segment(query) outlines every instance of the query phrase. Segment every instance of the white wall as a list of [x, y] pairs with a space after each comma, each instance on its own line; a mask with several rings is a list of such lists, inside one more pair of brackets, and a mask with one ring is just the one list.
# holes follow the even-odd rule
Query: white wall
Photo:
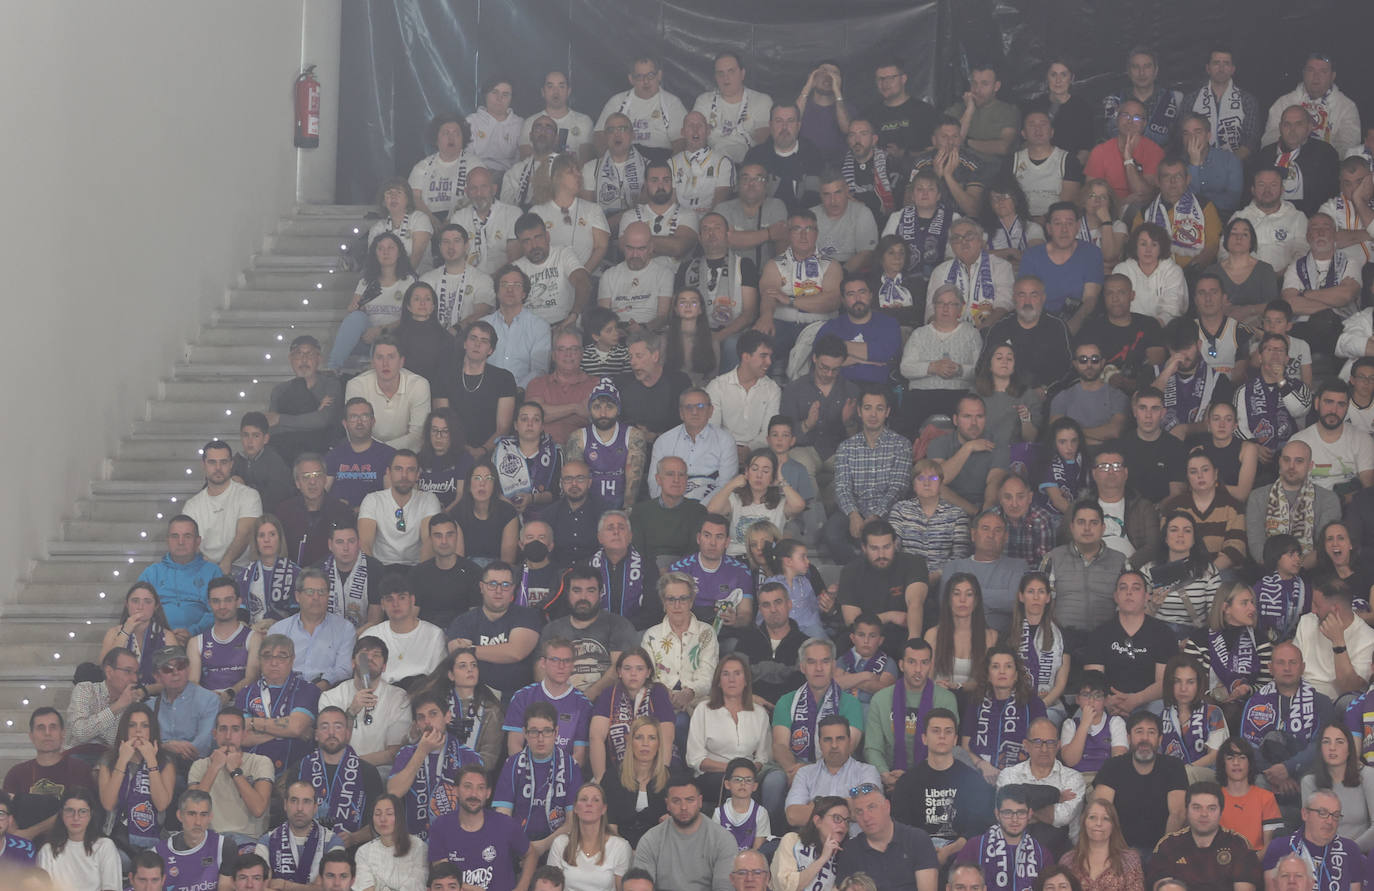
[[7, 271], [0, 292], [7, 328], [0, 364], [5, 396], [0, 404], [0, 467], [7, 469], [0, 519], [0, 585], [22, 575], [124, 434], [211, 305], [218, 305], [271, 222], [294, 204], [296, 152], [292, 145], [292, 88], [301, 50], [302, 0], [125, 0], [111, 4], [69, 0], [40, 0], [6, 5], [6, 27], [0, 31], [0, 105], [5, 123], [0, 143], [6, 210], [0, 218], [0, 260]]

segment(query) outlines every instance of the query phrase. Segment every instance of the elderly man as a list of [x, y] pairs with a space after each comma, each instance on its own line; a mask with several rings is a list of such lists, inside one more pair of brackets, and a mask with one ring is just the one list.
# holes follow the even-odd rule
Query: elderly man
[[768, 173], [763, 164], [750, 162], [741, 165], [738, 171], [738, 197], [720, 203], [715, 210], [728, 221], [727, 243], [730, 249], [753, 261], [759, 269], [788, 243], [788, 208], [782, 201], [767, 195]]
[[[704, 389], [692, 388], [681, 393], [678, 404], [682, 423], [659, 436], [654, 442], [650, 465], [656, 467], [663, 458], [673, 456], [682, 458], [688, 465], [688, 480], [687, 497], [705, 504], [723, 486], [738, 473], [739, 458], [734, 438], [720, 427], [710, 423], [714, 408], [711, 398]], [[652, 497], [660, 495], [656, 481], [650, 481], [649, 492]]]
[[853, 755], [855, 745], [848, 720], [842, 714], [829, 714], [818, 721], [816, 727], [818, 757], [816, 761], [801, 766], [795, 773], [786, 800], [786, 816], [789, 824], [795, 827], [806, 826], [810, 821], [813, 800], [820, 796], [846, 796], [847, 790], [866, 784], [880, 785], [881, 781], [876, 767], [856, 760]]
[[708, 145], [710, 126], [705, 115], [699, 111], [691, 111], [684, 119], [681, 132], [686, 147], [670, 158], [669, 163], [673, 176], [674, 190], [683, 206], [699, 214], [707, 213], [717, 204], [730, 197], [735, 176], [735, 163], [721, 148]]
[[1137, 45], [1128, 52], [1127, 76], [1130, 84], [1130, 90], [1107, 96], [1103, 104], [1106, 132], [1109, 138], [1117, 137], [1119, 131], [1126, 129], [1119, 113], [1129, 103], [1140, 105], [1140, 132], [1160, 148], [1168, 146], [1181, 101], [1180, 93], [1157, 84], [1158, 56], [1152, 49]]
[[765, 891], [769, 888], [770, 866], [768, 858], [759, 850], [750, 848], [742, 851], [736, 855], [730, 875], [732, 885], [735, 891]]
[[161, 734], [161, 748], [175, 756], [179, 773], [184, 773], [197, 759], [211, 752], [214, 725], [220, 706], [220, 696], [189, 680], [189, 661], [185, 647], [168, 646], [159, 649], [154, 655], [158, 681], [163, 688], [153, 704]]
[[963, 298], [964, 308], [960, 319], [971, 323], [980, 330], [987, 328], [1013, 311], [1012, 297], [1014, 269], [1007, 261], [989, 252], [984, 230], [977, 220], [966, 217], [952, 223], [948, 240], [954, 256], [936, 267], [930, 278], [927, 290], [925, 320], [928, 324], [934, 316], [934, 293], [943, 285], [952, 284]]
[[353, 522], [354, 511], [348, 504], [326, 492], [327, 473], [323, 456], [314, 452], [303, 452], [296, 457], [292, 472], [297, 494], [278, 505], [275, 512], [284, 529], [284, 539], [280, 544], [280, 552], [300, 566], [314, 565], [327, 556], [329, 532], [336, 524]]
[[1106, 180], [1120, 201], [1139, 206], [1149, 200], [1156, 187], [1156, 167], [1163, 158], [1163, 150], [1153, 137], [1146, 134], [1146, 123], [1150, 122], [1145, 105], [1137, 99], [1130, 98], [1120, 104], [1109, 117], [1109, 130], [1116, 130], [1108, 138], [1093, 149], [1085, 166], [1085, 175], [1090, 179], [1100, 178]]
[[1241, 715], [1240, 734], [1254, 749], [1253, 767], [1260, 772], [1259, 783], [1280, 796], [1290, 797], [1298, 793], [1298, 778], [1307, 773], [1318, 755], [1320, 728], [1339, 715], [1329, 698], [1304, 679], [1305, 667], [1302, 651], [1293, 641], [1284, 641], [1273, 647], [1271, 658], [1272, 681], [1252, 692]]
[[[1359, 308], [1363, 262], [1353, 263], [1345, 252], [1338, 249], [1338, 232], [1336, 222], [1325, 213], [1315, 213], [1308, 221], [1306, 236], [1310, 251], [1292, 263], [1285, 272], [1281, 295], [1290, 305], [1296, 316], [1310, 320], [1300, 324], [1300, 331], [1315, 352], [1328, 354], [1334, 351], [1339, 333], [1339, 325]], [[1366, 234], [1361, 227], [1360, 235]]]
[[[1290, 835], [1274, 838], [1263, 853], [1262, 863], [1266, 880], [1272, 883], [1271, 887], [1286, 888], [1283, 876], [1293, 877], [1299, 864], [1303, 867], [1302, 877], [1306, 880], [1296, 887], [1302, 891], [1314, 888], [1348, 889], [1364, 880], [1365, 859], [1355, 841], [1338, 834], [1342, 818], [1340, 799], [1332, 789], [1318, 789], [1307, 796], [1301, 810], [1302, 825]], [[1320, 870], [1323, 881], [1314, 885], [1313, 869]]]
[[768, 173], [767, 193], [772, 197], [782, 201], [789, 212], [813, 204], [817, 199], [820, 175], [825, 163], [820, 150], [808, 139], [800, 137], [801, 114], [795, 104], [773, 104], [769, 119], [767, 140], [751, 148], [744, 158], [744, 163], [761, 165]]
[[683, 392], [693, 384], [684, 370], [665, 370], [663, 363], [663, 341], [661, 336], [645, 330], [630, 333], [627, 344], [631, 373], [619, 375], [615, 382], [621, 394], [622, 411], [628, 423], [640, 428], [651, 441], [676, 425], [680, 419], [678, 401]]
[[1022, 275], [1015, 280], [1012, 292], [1015, 314], [1007, 317], [990, 327], [987, 332], [985, 351], [990, 352], [998, 345], [1007, 344], [1015, 350], [1017, 372], [1026, 377], [1029, 385], [1043, 391], [1050, 385], [1064, 378], [1072, 370], [1068, 328], [1062, 319], [1045, 312], [1045, 284], [1038, 276]]
[[860, 832], [844, 845], [836, 860], [837, 875], [841, 880], [858, 872], [866, 873], [882, 891], [937, 891], [940, 862], [929, 836], [921, 830], [892, 820], [892, 804], [884, 795], [880, 784], [864, 784], [850, 790], [850, 815]]
[[687, 498], [688, 468], [685, 459], [675, 456], [667, 456], [657, 462], [654, 479], [659, 492], [657, 497], [642, 501], [633, 506], [634, 547], [649, 561], [657, 562], [660, 557], [680, 558], [693, 548], [695, 534], [706, 511], [705, 506], [699, 501]]
[[312, 738], [320, 689], [294, 670], [295, 648], [292, 638], [280, 633], [266, 635], [260, 648], [261, 674], [257, 682], [240, 691], [234, 705], [246, 716], [242, 744], [245, 750], [269, 758], [278, 774], [295, 765], [306, 752], [306, 741]]
[[673, 281], [674, 265], [669, 262], [655, 262], [655, 246], [649, 222], [634, 221], [623, 227], [619, 244], [625, 259], [602, 274], [598, 288], [598, 302], [600, 306], [610, 309], [633, 331], [646, 327], [656, 331], [666, 327], [669, 314], [669, 303], [674, 292]]
[[1335, 83], [1336, 74], [1331, 58], [1321, 52], [1310, 52], [1304, 63], [1301, 83], [1292, 91], [1276, 99], [1269, 109], [1262, 143], [1269, 144], [1281, 136], [1282, 116], [1291, 107], [1300, 106], [1309, 114], [1314, 132], [1318, 138], [1343, 154], [1347, 150], [1360, 144], [1363, 136], [1358, 109], [1355, 104]]
[[614, 231], [622, 214], [637, 202], [643, 187], [647, 159], [634, 144], [634, 129], [629, 118], [625, 114], [613, 113], [604, 119], [604, 138], [598, 133], [601, 156], [585, 162], [582, 168], [582, 190], [578, 196], [584, 200], [596, 203], [603, 213], [609, 227]]
[[[605, 585], [598, 585], [598, 600], [610, 616], [627, 619], [641, 630], [661, 619], [661, 614], [652, 592], [657, 589], [659, 571], [655, 562], [646, 558], [632, 543], [633, 535], [628, 515], [622, 510], [608, 510], [601, 514], [597, 524], [597, 541], [600, 547], [586, 560]], [[564, 580], [564, 606], [571, 612], [573, 607], [570, 584], [571, 576]]]
[[1240, 157], [1225, 147], [1212, 144], [1210, 123], [1204, 115], [1190, 111], [1181, 117], [1180, 133], [1187, 164], [1187, 171], [1190, 187], [1200, 200], [1213, 203], [1220, 214], [1233, 212], [1239, 205], [1244, 185], [1244, 168]]
[[342, 416], [343, 401], [343, 384], [337, 376], [319, 373], [323, 358], [320, 342], [312, 335], [302, 335], [290, 341], [289, 362], [295, 377], [273, 387], [265, 415], [275, 447], [285, 460], [290, 460], [303, 451], [325, 451], [331, 444]]
[[452, 212], [447, 222], [461, 226], [470, 238], [467, 259], [468, 264], [487, 276], [491, 276], [512, 257], [519, 255], [519, 246], [516, 241], [515, 224], [521, 213], [521, 208], [497, 200], [497, 182], [492, 173], [484, 167], [476, 167], [469, 172], [465, 188], [468, 204]]
[[809, 210], [799, 210], [790, 214], [787, 221], [788, 249], [760, 269], [760, 316], [754, 327], [762, 333], [772, 334], [779, 368], [786, 369], [789, 352], [803, 329], [812, 322], [832, 319], [840, 305], [841, 265], [818, 256], [816, 250], [818, 227], [815, 214]]
[[1221, 233], [1221, 219], [1214, 204], [1204, 200], [1192, 190], [1188, 163], [1184, 158], [1170, 157], [1161, 160], [1157, 166], [1159, 192], [1153, 201], [1140, 210], [1133, 221], [1133, 228], [1147, 222], [1162, 226], [1172, 239], [1171, 256], [1182, 267], [1206, 268], [1216, 259]]
[[1072, 836], [1076, 836], [1081, 813], [1085, 803], [1086, 784], [1082, 774], [1058, 761], [1059, 731], [1049, 718], [1039, 718], [1030, 722], [1025, 743], [1030, 758], [1000, 771], [996, 784], [999, 789], [1011, 785], [1021, 785], [1026, 792], [1032, 817], [1039, 827], [1030, 833], [1055, 850], [1063, 850]]
[[1309, 215], [1317, 211], [1322, 204], [1339, 193], [1339, 153], [1314, 130], [1314, 120], [1309, 110], [1299, 104], [1291, 104], [1279, 114], [1277, 131], [1272, 136], [1267, 132], [1265, 145], [1250, 159], [1249, 169], [1253, 172], [1270, 167], [1279, 169], [1283, 176], [1283, 198], [1291, 202], [1303, 213]]
[[138, 683], [139, 660], [125, 647], [114, 647], [100, 660], [104, 681], [83, 681], [74, 686], [67, 709], [65, 724], [64, 747], [70, 749], [77, 746], [91, 746], [90, 753], [98, 755], [115, 742], [117, 728], [122, 716], [129, 706], [143, 700], [148, 691]]
[[1008, 474], [997, 489], [997, 503], [994, 508], [1006, 523], [1006, 546], [1004, 551], [1007, 556], [1025, 561], [1028, 565], [1038, 567], [1044, 558], [1055, 546], [1056, 519], [1047, 508], [1033, 503], [1031, 488], [1024, 478], [1015, 474]]
[[1234, 217], [1248, 220], [1255, 227], [1258, 243], [1251, 248], [1256, 257], [1272, 266], [1277, 273], [1283, 274], [1292, 262], [1306, 253], [1308, 249], [1306, 238], [1307, 215], [1284, 197], [1284, 172], [1272, 167], [1261, 167], [1250, 172], [1251, 202], [1237, 211]]
[[597, 383], [596, 379], [581, 370], [582, 334], [575, 327], [559, 331], [553, 338], [553, 370], [548, 374], [531, 379], [526, 388], [526, 398], [543, 406], [544, 429], [556, 444], [565, 443], [572, 431], [588, 421], [587, 400]]
[[[863, 735], [863, 706], [853, 694], [840, 689], [834, 679], [835, 661], [835, 647], [828, 639], [812, 637], [799, 648], [800, 665], [805, 681], [799, 688], [781, 696], [773, 709], [772, 730], [772, 748], [774, 760], [793, 783], [801, 767], [817, 761], [821, 754], [819, 721], [834, 714], [848, 723], [847, 733], [851, 738], [851, 746], [845, 757], [861, 744]], [[881, 787], [875, 770], [873, 781]]]
[[841, 263], [847, 272], [865, 271], [871, 263], [878, 239], [878, 231], [873, 212], [863, 203], [852, 196], [842, 173], [836, 171], [825, 177], [819, 186], [820, 203], [810, 209], [816, 215], [818, 228], [817, 253], [820, 257]]
[[[323, 571], [311, 568], [302, 571], [296, 579], [295, 596], [299, 611], [274, 623], [268, 630], [268, 637], [277, 636], [288, 638], [293, 644], [293, 668], [309, 682], [318, 686], [320, 691], [328, 689], [348, 677], [351, 672], [348, 654], [356, 633], [355, 626], [344, 616], [330, 611], [330, 582]], [[260, 656], [265, 666], [267, 659], [265, 651], [260, 648]]]

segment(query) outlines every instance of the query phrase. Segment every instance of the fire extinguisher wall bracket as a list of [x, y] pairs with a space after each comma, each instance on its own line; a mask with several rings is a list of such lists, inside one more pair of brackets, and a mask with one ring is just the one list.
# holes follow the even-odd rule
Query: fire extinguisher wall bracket
[[321, 85], [314, 75], [315, 65], [308, 65], [297, 78], [294, 85], [295, 128], [294, 135], [294, 145], [299, 148], [315, 148], [319, 147], [321, 94]]

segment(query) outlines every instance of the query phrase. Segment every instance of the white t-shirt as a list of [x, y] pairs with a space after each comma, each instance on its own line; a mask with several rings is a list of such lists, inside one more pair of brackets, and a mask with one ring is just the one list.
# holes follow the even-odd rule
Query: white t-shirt
[[572, 311], [575, 298], [575, 291], [570, 279], [571, 274], [583, 268], [577, 257], [569, 247], [550, 247], [549, 256], [542, 264], [536, 265], [525, 256], [514, 262], [530, 278], [530, 292], [525, 305], [533, 314], [551, 325], [561, 323]]
[[[1333, 645], [1319, 630], [1319, 621], [1315, 613], [1307, 613], [1300, 618], [1295, 633], [1294, 642], [1303, 656], [1305, 667], [1303, 679], [1309, 682], [1319, 692], [1335, 700], [1340, 694], [1335, 685], [1335, 676]], [[1371, 674], [1371, 657], [1374, 653], [1374, 630], [1356, 616], [1354, 620], [1344, 631], [1348, 657], [1356, 674], [1367, 682]]]
[[[1311, 275], [1311, 287], [1322, 288], [1334, 259], [1334, 257], [1324, 261], [1312, 258], [1311, 266], [1315, 267], [1315, 274]], [[1282, 289], [1306, 290], [1308, 286], [1304, 285], [1297, 271], [1298, 262], [1294, 262], [1284, 271]], [[1358, 263], [1348, 264], [1342, 280], [1349, 279], [1360, 282], [1363, 259]], [[1336, 315], [1348, 317], [1360, 308], [1358, 302], [1358, 293], [1349, 305], [1335, 308]], [[1294, 321], [1306, 320], [1310, 316], [1304, 315], [1294, 315]]]
[[[384, 489], [365, 495], [359, 509], [359, 519], [371, 519], [376, 523], [377, 529], [371, 556], [385, 564], [397, 564], [414, 565], [420, 563], [422, 520], [440, 513], [442, 507], [436, 495], [416, 488], [403, 508], [397, 504], [391, 489]], [[397, 510], [400, 510], [405, 527], [404, 532], [398, 529]]]
[[655, 257], [640, 271], [631, 270], [625, 261], [603, 272], [598, 288], [598, 301], [615, 311], [621, 320], [647, 324], [657, 318], [661, 297], [672, 298], [675, 271], [667, 258]]
[[551, 247], [566, 247], [571, 249], [582, 265], [587, 264], [595, 247], [593, 232], [598, 231], [605, 232], [609, 238], [609, 227], [604, 212], [596, 203], [576, 197], [572, 204], [565, 210], [552, 201], [537, 205], [531, 209], [544, 220]]
[[[524, 119], [520, 132], [519, 147], [531, 147], [531, 132], [533, 123], [538, 117], [547, 116], [553, 119], [559, 130], [559, 141], [566, 146], [567, 150], [574, 153], [580, 150], [582, 146], [593, 143], [593, 123], [590, 117], [568, 108], [562, 117], [555, 117], [544, 109]], [[565, 138], [562, 131], [566, 131]]]
[[753, 134], [756, 130], [768, 127], [773, 103], [771, 97], [753, 89], [745, 88], [740, 101], [728, 104], [717, 90], [706, 91], [696, 98], [693, 110], [701, 113], [706, 117], [710, 133], [708, 139], [709, 144], [724, 151], [736, 165], [742, 163], [745, 155], [754, 142]]
[[647, 99], [640, 98], [632, 89], [614, 95], [606, 102], [595, 124], [595, 131], [604, 131], [607, 118], [612, 114], [618, 113], [625, 114], [630, 120], [634, 135], [634, 143], [657, 149], [670, 149], [674, 139], [679, 138], [682, 125], [687, 112], [685, 107], [678, 97], [661, 89]]
[[[349, 744], [361, 755], [368, 755], [394, 745], [403, 745], [407, 741], [411, 717], [408, 694], [401, 688], [384, 681], [374, 691], [378, 698], [378, 704], [372, 710], [372, 722], [366, 723], [361, 713], [354, 720]], [[347, 711], [358, 691], [354, 678], [350, 678], [322, 693], [319, 700], [319, 708], [334, 707]], [[378, 636], [378, 630], [389, 628], [389, 622], [369, 628], [366, 635]], [[387, 644], [390, 653], [392, 645], [388, 639]]]
[[485, 221], [479, 219], [474, 208], [470, 206], [460, 209], [450, 216], [449, 221], [462, 226], [469, 236], [468, 263], [489, 276], [507, 262], [506, 242], [515, 238], [515, 224], [521, 213], [520, 208], [497, 201], [493, 204]]
[[94, 840], [91, 853], [87, 854], [84, 845], [79, 842], [68, 842], [59, 856], [54, 856], [52, 844], [44, 844], [37, 854], [35, 865], [48, 874], [56, 888], [71, 889], [105, 889], [122, 889], [124, 884], [119, 853], [113, 841], [105, 836]]
[[431, 672], [442, 660], [446, 652], [446, 640], [444, 632], [435, 625], [424, 620], [418, 620], [417, 628], [403, 634], [392, 631], [389, 621], [368, 628], [367, 634], [381, 639], [388, 647], [388, 662], [382, 677], [385, 683], [391, 684], [408, 677]]
[[518, 160], [518, 143], [524, 119], [509, 110], [506, 119], [497, 121], [484, 107], [466, 117], [471, 130], [472, 140], [471, 150], [482, 160], [484, 166], [496, 175], [504, 173]]
[[408, 257], [413, 253], [413, 236], [417, 231], [433, 235], [433, 227], [428, 215], [417, 209], [408, 214], [399, 228], [394, 227], [390, 216], [375, 222], [368, 232], [368, 244], [371, 245], [377, 237], [387, 232], [393, 232], [401, 239]]
[[696, 231], [700, 230], [697, 214], [678, 203], [674, 203], [662, 214], [657, 213], [647, 204], [640, 204], [623, 213], [619, 220], [618, 235], [623, 235], [626, 226], [633, 222], [640, 221], [649, 225], [653, 236], [672, 236], [680, 226]]
[[1344, 422], [1339, 428], [1340, 436], [1333, 444], [1321, 439], [1319, 422], [1294, 434], [1293, 439], [1307, 443], [1312, 451], [1311, 477], [1314, 484], [1332, 489], [1356, 478], [1360, 471], [1374, 470], [1374, 438]]
[[563, 860], [569, 839], [565, 833], [555, 837], [549, 849], [546, 859], [546, 864], [559, 867], [563, 871], [565, 891], [616, 891], [616, 878], [622, 877], [630, 867], [632, 851], [628, 842], [619, 836], [606, 837], [603, 863], [597, 864], [595, 859], [581, 851], [577, 852], [577, 864], [571, 866]]
[[875, 250], [878, 240], [876, 222], [870, 209], [860, 201], [850, 199], [847, 204], [846, 209], [839, 219], [830, 218], [821, 204], [810, 209], [816, 215], [818, 230], [816, 247], [817, 255], [825, 259], [844, 263], [858, 253]]
[[1134, 554], [1135, 548], [1125, 535], [1125, 498], [1115, 503], [1108, 503], [1099, 499], [1099, 503], [1104, 513], [1104, 529], [1103, 542], [1129, 558]]
[[735, 184], [735, 164], [721, 147], [709, 147], [695, 151], [683, 151], [672, 156], [669, 163], [673, 174], [674, 194], [682, 205], [694, 211], [703, 211], [711, 206], [717, 188], [733, 189]]
[[437, 298], [436, 316], [440, 325], [450, 329], [472, 312], [473, 308], [480, 303], [495, 308], [494, 286], [490, 275], [474, 267], [465, 265], [461, 273], [449, 274], [443, 265], [428, 272], [420, 278], [435, 290]]
[[[1257, 246], [1253, 253], [1257, 258], [1270, 264], [1276, 272], [1282, 274], [1293, 260], [1306, 254], [1309, 248], [1306, 238], [1307, 217], [1288, 201], [1282, 201], [1278, 210], [1269, 214], [1264, 213], [1253, 202], [1237, 211], [1234, 216], [1248, 220], [1256, 228]], [[1219, 250], [1219, 259], [1225, 259], [1228, 254], [1223, 245]]]
[[483, 166], [481, 160], [466, 146], [456, 160], [449, 162], [442, 161], [437, 152], [421, 160], [413, 167], [407, 182], [413, 190], [418, 191], [425, 205], [436, 214], [450, 213], [456, 208], [467, 205], [468, 200], [464, 192], [467, 173], [474, 167]]
[[[405, 291], [416, 281], [413, 277], [407, 276], [399, 279], [391, 285], [382, 287], [380, 293], [373, 299], [361, 306], [361, 310], [369, 316], [369, 327], [384, 327], [400, 321]], [[366, 279], [360, 280], [355, 289], [355, 295], [362, 297], [367, 287]]]
[[224, 557], [235, 537], [239, 520], [245, 518], [258, 518], [263, 512], [261, 498], [256, 489], [231, 479], [225, 490], [216, 496], [209, 495], [208, 489], [202, 489], [185, 502], [183, 512], [197, 521], [202, 540], [200, 552], [207, 560], [217, 563]]

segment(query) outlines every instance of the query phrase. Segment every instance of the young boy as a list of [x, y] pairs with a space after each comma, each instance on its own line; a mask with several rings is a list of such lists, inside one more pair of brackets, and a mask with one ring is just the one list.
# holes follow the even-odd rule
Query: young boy
[[[1310, 346], [1305, 340], [1295, 337], [1290, 333], [1293, 326], [1293, 310], [1288, 302], [1280, 298], [1267, 303], [1262, 315], [1263, 333], [1278, 333], [1289, 337], [1289, 359], [1285, 375], [1289, 379], [1300, 377], [1305, 385], [1311, 389], [1313, 384], [1312, 356]], [[1257, 352], [1260, 338], [1256, 338], [1252, 352]]]
[[1067, 718], [1061, 728], [1061, 760], [1068, 766], [1080, 772], [1090, 785], [1096, 773], [1108, 759], [1125, 753], [1128, 747], [1128, 737], [1124, 720], [1120, 717], [1109, 715], [1105, 709], [1105, 698], [1109, 689], [1104, 675], [1101, 671], [1090, 670], [1083, 673], [1077, 700], [1081, 708], [1078, 720]]
[[549, 702], [539, 701], [530, 704], [523, 715], [524, 747], [506, 761], [496, 785], [493, 803], [494, 810], [512, 817], [520, 824], [529, 840], [546, 851], [552, 836], [571, 815], [578, 788], [583, 784], [581, 771], [573, 757], [557, 745], [557, 712]]
[[268, 420], [263, 412], [246, 412], [240, 423], [241, 450], [234, 456], [231, 473], [232, 477], [258, 491], [265, 511], [273, 512], [280, 503], [297, 494], [291, 470], [278, 452], [268, 446], [270, 439]]
[[866, 707], [875, 692], [895, 683], [898, 671], [895, 661], [882, 651], [883, 637], [883, 622], [871, 612], [861, 612], [853, 622], [849, 635], [852, 647], [837, 659], [835, 671], [835, 681], [842, 690], [850, 690]]
[[810, 546], [816, 545], [825, 519], [818, 493], [817, 482], [805, 466], [789, 456], [796, 442], [793, 418], [785, 415], [775, 415], [770, 419], [767, 431], [767, 443], [777, 458], [781, 476], [806, 501], [806, 508], [800, 516], [789, 521], [785, 534], [797, 536]]

